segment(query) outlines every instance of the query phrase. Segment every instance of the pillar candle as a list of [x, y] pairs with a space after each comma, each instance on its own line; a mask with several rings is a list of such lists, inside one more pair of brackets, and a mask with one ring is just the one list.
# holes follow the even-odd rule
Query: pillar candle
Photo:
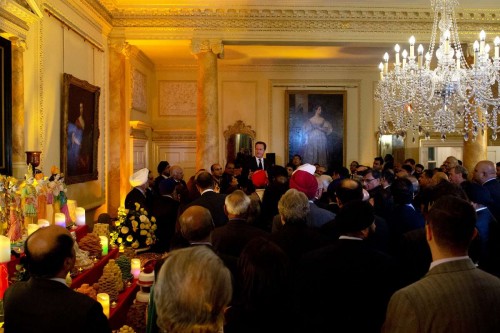
[[102, 254], [103, 256], [108, 254], [108, 238], [105, 236], [99, 236], [101, 245], [102, 247]]
[[69, 214], [71, 220], [74, 224], [76, 221], [76, 210], [77, 204], [76, 200], [68, 200], [67, 203]]
[[11, 259], [11, 253], [10, 240], [7, 236], [0, 235], [0, 263], [5, 263], [10, 261]]
[[138, 279], [140, 272], [140, 259], [135, 258], [131, 260], [131, 273], [134, 277], [134, 279]]
[[66, 218], [64, 213], [55, 213], [55, 220], [54, 224], [62, 227], [66, 228]]
[[86, 224], [85, 213], [85, 209], [82, 207], [78, 207], [75, 209], [76, 221], [76, 225], [79, 226], [83, 226]]
[[53, 204], [47, 204], [46, 207], [46, 217], [50, 224], [53, 225], [54, 223], [54, 211]]
[[50, 223], [47, 219], [38, 219], [38, 224], [41, 228], [46, 227], [47, 227], [51, 224]]
[[41, 227], [37, 224], [28, 224], [27, 227], [28, 236], [32, 234], [34, 232], [40, 228]]
[[98, 293], [97, 296], [97, 301], [101, 304], [103, 308], [103, 313], [107, 316], [105, 317], [109, 318], [110, 308], [110, 299], [108, 294], [106, 293]]

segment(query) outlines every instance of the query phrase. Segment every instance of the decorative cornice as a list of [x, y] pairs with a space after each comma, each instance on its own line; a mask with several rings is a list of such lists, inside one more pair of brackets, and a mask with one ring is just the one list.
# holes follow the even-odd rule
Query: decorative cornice
[[28, 25], [38, 21], [40, 18], [35, 14], [26, 8], [20, 5], [16, 2], [12, 0], [0, 0], [0, 9], [16, 17], [23, 22]]
[[[349, 65], [317, 64], [289, 64], [249, 65], [234, 65], [224, 64], [224, 60], [218, 63], [218, 71], [222, 72], [299, 72], [303, 71], [310, 72], [346, 72], [344, 71], [352, 72], [368, 72], [373, 73], [373, 65]], [[196, 72], [198, 68], [197, 64], [189, 65], [172, 65], [164, 64], [156, 67], [156, 70], [173, 72], [180, 71], [191, 71]]]
[[152, 141], [156, 142], [161, 141], [196, 141], [196, 131], [192, 130], [153, 130], [153, 136]]

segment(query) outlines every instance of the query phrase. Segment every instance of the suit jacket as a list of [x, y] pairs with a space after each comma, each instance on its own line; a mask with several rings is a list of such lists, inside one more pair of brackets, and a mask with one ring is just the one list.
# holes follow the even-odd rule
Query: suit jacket
[[487, 205], [489, 209], [494, 216], [497, 221], [500, 221], [500, 183], [495, 179], [491, 179], [483, 184], [483, 188], [484, 187], [489, 191], [492, 201]]
[[125, 201], [125, 208], [131, 210], [135, 210], [135, 204], [136, 202], [140, 204], [141, 208], [146, 208], [144, 209], [149, 210], [149, 207], [147, 203], [146, 196], [145, 194], [144, 194], [138, 189], [134, 187], [127, 195]]
[[188, 207], [196, 205], [201, 206], [206, 208], [210, 211], [215, 227], [218, 227], [226, 224], [228, 220], [227, 216], [225, 214], [224, 209], [225, 199], [226, 195], [213, 192], [214, 191], [207, 191], [202, 194], [199, 198], [191, 202]]
[[157, 242], [155, 245], [156, 250], [160, 252], [168, 251], [170, 248], [170, 244], [175, 232], [175, 228], [178, 215], [179, 207], [180, 203], [169, 196], [160, 196], [156, 197], [150, 214], [155, 217], [157, 222], [157, 228], [156, 232]]
[[268, 233], [256, 227], [249, 224], [244, 219], [232, 219], [224, 226], [215, 229], [212, 235], [212, 243], [217, 252], [237, 257], [239, 257], [246, 244], [252, 239], [261, 236], [266, 237]]
[[447, 332], [461, 333], [480, 332], [500, 332], [500, 279], [493, 276], [476, 268], [471, 259], [463, 259], [440, 264], [431, 269], [421, 280], [395, 293], [391, 299], [388, 308], [383, 332], [430, 332], [434, 333]]
[[362, 240], [339, 239], [332, 245], [304, 255], [299, 267], [296, 288], [302, 332], [364, 332], [379, 332], [384, 320], [385, 310], [391, 295], [398, 287], [395, 267], [390, 257], [372, 248]]
[[65, 332], [92, 333], [111, 332], [108, 321], [103, 312], [102, 306], [90, 297], [74, 291], [56, 280], [31, 278], [28, 282], [17, 282], [6, 290], [4, 297], [5, 333], [46, 333]]

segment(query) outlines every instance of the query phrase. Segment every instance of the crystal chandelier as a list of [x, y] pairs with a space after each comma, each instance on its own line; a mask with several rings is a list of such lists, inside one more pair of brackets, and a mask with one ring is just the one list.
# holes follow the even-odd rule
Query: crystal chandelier
[[[439, 132], [443, 141], [448, 133], [460, 133], [466, 141], [470, 139], [475, 140], [478, 134], [490, 128], [492, 140], [496, 140], [499, 130], [498, 117], [500, 110], [499, 85], [500, 77], [500, 59], [499, 55], [500, 39], [497, 35], [494, 41], [494, 57], [490, 57], [490, 45], [486, 43], [486, 34], [482, 30], [480, 34], [480, 40], [473, 43], [474, 61], [471, 66], [466, 62], [459, 38], [455, 13], [455, 9], [458, 5], [458, 0], [431, 0], [431, 5], [434, 11], [434, 19], [429, 48], [424, 56], [424, 47], [420, 44], [415, 55], [415, 39], [412, 35], [409, 41], [409, 51], [403, 50], [400, 56], [401, 47], [397, 44], [394, 49], [395, 55], [394, 67], [389, 68], [389, 54], [385, 53], [383, 62], [379, 64], [380, 77], [375, 96], [381, 103], [379, 134], [395, 134], [404, 138], [408, 136], [418, 137], [423, 136], [428, 139], [432, 132]], [[431, 63], [435, 51], [435, 68], [431, 68]]]

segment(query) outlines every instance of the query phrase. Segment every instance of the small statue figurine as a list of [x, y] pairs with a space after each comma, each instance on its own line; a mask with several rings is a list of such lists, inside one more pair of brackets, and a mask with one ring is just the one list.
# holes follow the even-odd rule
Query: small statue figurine
[[37, 209], [38, 219], [47, 219], [47, 197], [49, 190], [47, 184], [48, 186], [48, 181], [46, 177], [44, 177], [42, 173], [40, 173], [35, 176], [36, 183], [35, 187], [37, 192], [37, 196], [38, 200], [37, 205]]
[[28, 167], [28, 172], [25, 176], [26, 180], [25, 181], [25, 185], [21, 191], [21, 195], [24, 220], [24, 226], [27, 230], [27, 225], [33, 223], [35, 217], [37, 217], [37, 194], [35, 186], [33, 185], [34, 181], [33, 173], [32, 168], [30, 163]]
[[18, 182], [16, 178], [12, 177], [8, 177], [8, 186], [7, 190], [9, 201], [9, 208], [10, 212], [9, 219], [9, 228], [7, 233], [7, 237], [9, 237], [12, 242], [19, 241], [22, 237], [22, 223], [20, 215], [20, 196], [18, 192]]

